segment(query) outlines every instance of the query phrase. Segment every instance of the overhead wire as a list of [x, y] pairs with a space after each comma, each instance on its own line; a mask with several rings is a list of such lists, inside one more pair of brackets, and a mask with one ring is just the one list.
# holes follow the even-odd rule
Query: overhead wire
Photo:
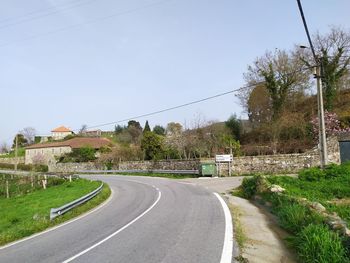
[[308, 28], [305, 16], [303, 10], [301, 2], [301, 0], [297, 0], [297, 2], [299, 10], [303, 23], [304, 29], [306, 33], [308, 40], [313, 56], [316, 63], [318, 63], [318, 59], [312, 41]]
[[[44, 9], [32, 11], [17, 17], [11, 17], [4, 19], [0, 20], [0, 29], [6, 28], [9, 27], [27, 22], [45, 17], [58, 13], [76, 8], [77, 7], [89, 4], [96, 1], [96, 0], [85, 1], [81, 2], [81, 0], [78, 0], [76, 4], [72, 3], [68, 5], [56, 5], [52, 7]], [[39, 14], [36, 16], [32, 16], [36, 14]], [[50, 12], [48, 11], [53, 10]], [[42, 14], [39, 13], [44, 13]]]
[[46, 36], [51, 35], [62, 32], [67, 31], [74, 28], [80, 27], [86, 25], [95, 23], [106, 20], [116, 17], [132, 13], [141, 10], [145, 9], [168, 2], [172, 1], [174, 0], [161, 0], [159, 1], [158, 1], [147, 4], [134, 8], [133, 8], [115, 13], [110, 15], [104, 16], [94, 19], [89, 20], [85, 22], [71, 25], [59, 28], [55, 30], [45, 32], [45, 33], [34, 35], [16, 40], [7, 42], [4, 42], [0, 43], [0, 47], [8, 46], [14, 43], [30, 40]]
[[[134, 116], [127, 118], [121, 119], [116, 121], [99, 124], [98, 125], [88, 126], [87, 129], [92, 129], [106, 126], [113, 125], [131, 120], [133, 120], [151, 116], [169, 111], [185, 107], [196, 104], [223, 96], [241, 91], [245, 89], [251, 88], [261, 84], [267, 83], [264, 81], [258, 81], [248, 85], [232, 90], [217, 94], [204, 98], [193, 101], [175, 106], [159, 110], [144, 114]], [[299, 73], [310, 69], [314, 67], [312, 65], [311, 67], [307, 67], [303, 68], [287, 73], [287, 75], [289, 75]], [[75, 129], [72, 131], [77, 131], [81, 129]]]

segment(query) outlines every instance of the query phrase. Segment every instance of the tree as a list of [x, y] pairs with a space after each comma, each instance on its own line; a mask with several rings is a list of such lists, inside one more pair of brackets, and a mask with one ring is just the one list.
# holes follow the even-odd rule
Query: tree
[[164, 154], [164, 141], [163, 137], [156, 134], [150, 131], [149, 131], [145, 133], [144, 134], [141, 141], [141, 148], [144, 152], [146, 161], [147, 160], [157, 160], [163, 158]]
[[21, 132], [20, 130], [20, 134], [22, 134], [26, 140], [27, 142], [25, 143], [30, 144], [34, 143], [35, 136], [37, 133], [35, 129], [36, 128], [31, 127], [28, 127], [24, 128]]
[[182, 133], [183, 129], [182, 125], [179, 123], [171, 122], [167, 124], [166, 133], [166, 135], [170, 135], [168, 136], [174, 135], [178, 135]]
[[6, 142], [3, 142], [0, 146], [0, 153], [8, 153], [9, 151], [9, 150], [8, 146]]
[[82, 135], [87, 132], [87, 130], [88, 126], [85, 124], [83, 124], [80, 129], [78, 133], [80, 134], [78, 135]]
[[[17, 133], [17, 144], [19, 148], [24, 147], [28, 144], [28, 142], [26, 138], [25, 139], [24, 135], [19, 133], [18, 135]], [[15, 138], [14, 137], [12, 148], [15, 149], [16, 147], [16, 135]]]
[[254, 126], [258, 126], [264, 123], [271, 121], [272, 117], [271, 100], [268, 91], [265, 86], [266, 85], [260, 84], [255, 87], [251, 92], [248, 99], [247, 103], [248, 109], [248, 115], [249, 119], [253, 124]]
[[143, 133], [148, 132], [152, 131], [151, 130], [147, 119], [144, 127], [143, 132]]
[[156, 125], [155, 127], [154, 125], [153, 131], [155, 134], [164, 136], [165, 134], [165, 129], [164, 127], [160, 125]]
[[127, 128], [134, 127], [142, 131], [142, 127], [141, 127], [140, 123], [134, 120], [132, 120], [128, 121], [128, 123]]
[[[277, 50], [274, 52], [266, 52], [263, 56], [256, 59], [253, 66], [248, 66], [248, 72], [244, 76], [248, 84], [258, 84], [263, 83], [269, 94], [271, 102], [272, 114], [272, 119], [277, 120], [280, 116], [286, 104], [288, 96], [293, 92], [303, 90], [309, 86], [309, 78], [308, 73], [301, 71], [303, 63], [299, 58], [283, 50]], [[241, 95], [247, 106], [248, 95], [252, 92], [253, 87], [249, 89], [249, 92]]]
[[231, 134], [236, 140], [240, 140], [241, 130], [241, 124], [239, 120], [238, 120], [236, 115], [234, 114], [235, 115], [231, 115], [227, 121], [225, 123], [226, 127], [230, 128]]
[[134, 144], [139, 144], [140, 142], [141, 137], [142, 133], [142, 128], [139, 122], [138, 122], [134, 120], [130, 120], [128, 123], [127, 130], [131, 137], [131, 142]]
[[116, 135], [117, 135], [121, 133], [122, 131], [126, 129], [126, 127], [124, 126], [122, 126], [118, 124], [118, 125], [115, 126], [115, 132], [114, 130], [115, 134]]
[[[350, 128], [342, 128], [340, 122], [336, 113], [328, 112], [326, 109], [325, 114], [325, 126], [326, 134], [327, 136], [338, 135], [342, 133], [350, 132]], [[311, 120], [312, 128], [313, 135], [316, 140], [319, 138], [319, 124], [318, 115]]]
[[[346, 31], [338, 27], [332, 27], [329, 33], [325, 35], [321, 35], [318, 31], [313, 37], [313, 41], [315, 47], [315, 51], [322, 69], [321, 76], [325, 101], [325, 109], [330, 110], [333, 108], [336, 95], [338, 90], [340, 90], [342, 83], [346, 83], [349, 78], [349, 71], [348, 67], [350, 63], [350, 31]], [[315, 62], [310, 50], [308, 48], [303, 55], [307, 56], [301, 58], [307, 66], [311, 66], [315, 64]]]

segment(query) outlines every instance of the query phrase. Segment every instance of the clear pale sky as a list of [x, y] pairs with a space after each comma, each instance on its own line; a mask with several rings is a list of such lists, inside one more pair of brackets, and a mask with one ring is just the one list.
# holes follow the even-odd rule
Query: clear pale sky
[[[0, 142], [12, 140], [15, 133], [25, 127], [32, 126], [41, 134], [48, 134], [52, 128], [62, 125], [78, 130], [82, 124], [93, 125], [115, 121], [185, 103], [244, 86], [243, 74], [251, 62], [267, 50], [282, 49], [292, 49], [295, 44], [308, 44], [295, 0], [200, 0], [171, 0], [167, 1], [145, 0], [2, 0], [0, 11], [0, 73], [1, 109]], [[189, 124], [198, 114], [207, 120], [226, 120], [233, 112], [240, 116], [245, 116], [234, 95], [230, 94], [216, 99], [147, 118], [152, 128], [156, 124], [164, 125], [172, 121]], [[350, 29], [350, 0], [302, 0], [310, 31], [327, 32], [330, 25], [339, 25]], [[138, 120], [143, 127], [146, 118]], [[114, 129], [111, 125], [100, 129]]]

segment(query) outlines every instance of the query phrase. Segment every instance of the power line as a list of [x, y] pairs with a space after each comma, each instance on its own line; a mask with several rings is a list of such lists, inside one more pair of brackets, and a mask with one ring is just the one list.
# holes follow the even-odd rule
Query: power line
[[110, 19], [116, 17], [132, 13], [143, 9], [150, 8], [154, 6], [162, 4], [174, 0], [160, 0], [162, 1], [153, 2], [149, 4], [146, 4], [142, 6], [123, 11], [110, 15], [89, 20], [83, 23], [80, 23], [64, 27], [41, 34], [34, 35], [24, 38], [13, 41], [6, 42], [0, 43], [0, 47], [7, 46], [17, 42], [20, 42], [34, 39], [45, 36], [51, 35], [69, 30], [75, 28], [89, 24], [91, 24]]
[[[244, 89], [246, 89], [254, 87], [258, 85], [266, 83], [266, 81], [259, 81], [239, 88], [221, 93], [208, 97], [193, 101], [183, 104], [171, 107], [156, 111], [127, 118], [111, 122], [95, 125], [86, 127], [89, 129], [101, 127], [120, 123], [135, 119], [138, 119], [154, 115], [173, 110], [180, 108], [186, 107], [191, 105], [196, 104], [223, 96], [241, 91]], [[292, 72], [287, 73], [286, 75], [289, 75], [299, 73], [310, 69], [314, 67], [312, 66], [313, 67], [308, 67], [299, 69]], [[80, 129], [75, 129], [72, 131], [77, 131]]]
[[318, 61], [313, 44], [310, 35], [307, 24], [304, 14], [303, 9], [301, 4], [301, 0], [297, 0], [299, 10], [303, 23], [304, 27], [308, 40], [310, 47], [312, 51], [312, 53], [316, 63], [318, 64]]
[[[54, 7], [55, 8], [48, 8], [48, 10], [54, 9], [54, 10], [45, 14], [43, 14], [32, 17], [31, 13], [26, 14], [28, 15], [23, 15], [24, 18], [19, 17], [16, 19], [20, 19], [19, 21], [9, 22], [10, 23], [2, 22], [0, 20], [0, 23], [4, 23], [4, 25], [0, 25], [0, 29], [2, 29], [17, 25], [25, 23], [31, 21], [36, 20], [41, 18], [46, 17], [72, 9], [81, 6], [88, 4], [92, 3], [90, 2], [94, 2], [97, 0], [89, 0], [91, 1], [81, 2], [76, 4], [72, 6], [67, 6], [66, 8], [62, 8], [58, 9]], [[9, 20], [15, 20], [15, 18], [11, 19], [11, 18], [6, 19]], [[39, 13], [44, 11], [37, 11]], [[33, 11], [34, 15], [36, 12]]]
[[[79, 0], [77, 1], [71, 2], [67, 4], [61, 4], [55, 5], [50, 7], [32, 11], [15, 17], [10, 17], [3, 19], [0, 20], [0, 24], [4, 24], [4, 25], [0, 27], [1, 28], [5, 27], [12, 26], [12, 22], [14, 24], [19, 24], [23, 22], [40, 18], [43, 16], [47, 16], [53, 14], [71, 9], [84, 5], [88, 4], [97, 0], [82, 1], [84, 0]], [[39, 16], [34, 16], [34, 15], [38, 15]], [[47, 14], [42, 14], [45, 13]], [[33, 16], [35, 17], [30, 17]], [[18, 20], [20, 21], [15, 21]]]

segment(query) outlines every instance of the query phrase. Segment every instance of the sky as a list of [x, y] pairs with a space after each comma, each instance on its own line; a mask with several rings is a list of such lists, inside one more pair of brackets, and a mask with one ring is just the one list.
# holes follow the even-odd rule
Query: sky
[[[11, 142], [16, 132], [26, 127], [34, 127], [40, 135], [49, 134], [52, 129], [62, 125], [78, 130], [83, 124], [90, 126], [113, 122], [179, 105], [239, 88], [245, 84], [243, 74], [256, 57], [261, 56], [268, 50], [291, 49], [297, 44], [308, 44], [295, 0], [200, 0], [26, 0], [2, 0], [0, 11], [0, 103], [1, 107], [0, 142]], [[158, 124], [165, 126], [168, 122], [179, 122], [189, 127], [198, 119], [209, 121], [225, 121], [232, 113], [245, 119], [246, 115], [233, 93], [186, 107], [139, 119], [142, 127], [147, 119], [152, 127]], [[331, 25], [340, 25], [346, 29], [350, 29], [350, 0], [302, 0], [303, 6], [310, 32], [327, 33]], [[114, 125], [99, 127], [103, 130], [112, 130]]]

